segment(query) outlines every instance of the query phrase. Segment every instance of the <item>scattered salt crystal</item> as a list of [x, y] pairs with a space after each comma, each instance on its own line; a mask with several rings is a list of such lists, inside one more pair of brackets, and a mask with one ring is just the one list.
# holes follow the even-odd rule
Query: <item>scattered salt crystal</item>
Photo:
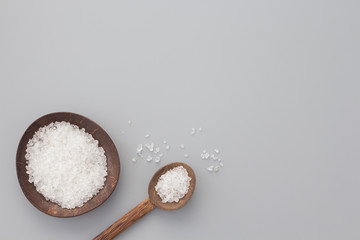
[[189, 177], [186, 169], [182, 166], [179, 166], [167, 171], [165, 174], [161, 175], [155, 187], [155, 190], [162, 200], [163, 203], [169, 202], [169, 203], [173, 202], [177, 202], [186, 195], [189, 189], [190, 185], [191, 177]]
[[143, 148], [142, 144], [140, 144], [137, 146], [136, 153], [139, 155], [141, 155]]
[[185, 159], [186, 158], [189, 158], [189, 155], [188, 154], [184, 154]]
[[150, 134], [146, 134], [145, 137], [145, 138], [149, 138], [150, 136]]
[[204, 131], [203, 130], [202, 127], [199, 127], [198, 130], [200, 132]]
[[220, 158], [218, 158], [218, 162], [221, 162], [223, 160]]
[[152, 159], [152, 157], [151, 156], [147, 156], [146, 161], [150, 162]]
[[154, 143], [146, 143], [145, 145], [151, 153], [152, 152], [153, 152], [154, 147]]
[[131, 125], [132, 123], [132, 121], [130, 120], [128, 120], [128, 125]]
[[167, 150], [171, 149], [170, 148], [170, 146], [168, 145], [164, 148]]
[[210, 165], [212, 166], [210, 166], [206, 169], [210, 172], [212, 172], [214, 170], [214, 166]]
[[165, 140], [162, 142], [165, 144], [167, 144], [167, 141]]
[[135, 162], [138, 160], [136, 158], [132, 158], [132, 162], [136, 163]]
[[192, 136], [195, 135], [196, 131], [196, 130], [197, 129], [193, 128], [191, 129], [191, 133], [190, 133]]
[[159, 156], [155, 156], [154, 159], [156, 163], [160, 162], [160, 160], [161, 160]]
[[102, 189], [107, 175], [107, 163], [104, 149], [98, 145], [98, 140], [95, 140], [92, 135], [81, 129], [76, 125], [64, 121], [62, 122], [53, 122], [46, 126], [39, 128], [28, 142], [25, 157], [27, 161], [26, 172], [29, 176], [29, 182], [34, 184], [38, 192], [43, 195], [46, 199], [56, 203], [63, 208], [71, 209], [82, 206]]
[[217, 155], [218, 154], [220, 153], [219, 149], [214, 149], [214, 151]]
[[214, 160], [218, 160], [218, 157], [213, 154], [212, 153], [210, 157]]
[[223, 162], [220, 162], [219, 164], [222, 168], [224, 166]]
[[154, 151], [155, 154], [160, 152], [160, 148], [158, 147], [156, 147]]
[[184, 149], [185, 147], [182, 143], [180, 146], [181, 149]]
[[157, 155], [161, 158], [163, 155], [164, 154], [160, 153]]
[[205, 153], [204, 155], [204, 159], [208, 159], [210, 155], [209, 153]]
[[214, 168], [214, 172], [218, 172], [219, 170], [219, 166], [215, 166]]
[[206, 153], [206, 150], [203, 150], [202, 153]]

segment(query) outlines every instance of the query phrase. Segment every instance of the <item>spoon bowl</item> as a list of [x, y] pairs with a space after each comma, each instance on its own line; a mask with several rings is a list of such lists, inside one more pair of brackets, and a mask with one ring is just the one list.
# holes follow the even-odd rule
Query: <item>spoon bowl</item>
[[[193, 194], [195, 187], [196, 183], [196, 179], [195, 174], [191, 167], [188, 165], [182, 162], [175, 162], [168, 164], [158, 170], [153, 176], [149, 184], [148, 190], [149, 198], [152, 204], [153, 204], [158, 208], [165, 210], [176, 210], [182, 207], [189, 201]], [[189, 189], [185, 196], [178, 201], [180, 202], [163, 203], [161, 198], [160, 197], [156, 192], [155, 187], [161, 175], [165, 174], [167, 171], [179, 166], [182, 166], [187, 170], [188, 174], [191, 179]]]

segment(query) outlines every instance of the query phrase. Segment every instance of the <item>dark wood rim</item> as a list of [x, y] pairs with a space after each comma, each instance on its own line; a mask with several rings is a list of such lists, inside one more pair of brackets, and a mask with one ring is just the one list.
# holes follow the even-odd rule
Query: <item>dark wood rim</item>
[[[158, 170], [153, 176], [149, 184], [148, 188], [148, 192], [150, 200], [155, 206], [161, 209], [166, 210], [174, 210], [178, 209], [182, 207], [189, 201], [193, 194], [195, 187], [196, 183], [196, 179], [195, 174], [192, 168], [188, 165], [182, 162], [174, 162], [169, 164], [168, 164]], [[178, 166], [182, 166], [187, 170], [188, 174], [191, 178], [190, 185], [189, 189], [187, 193], [184, 197], [180, 199], [178, 203], [174, 202], [170, 203], [162, 203], [160, 196], [156, 193], [155, 188], [156, 185], [160, 176], [167, 172], [167, 171], [176, 167]]]
[[[45, 115], [33, 122], [27, 129], [20, 140], [17, 151], [16, 160], [16, 170], [19, 183], [24, 194], [34, 207], [51, 216], [58, 217], [74, 217], [88, 212], [100, 206], [103, 202], [107, 200], [114, 190], [117, 184], [120, 172], [120, 159], [115, 145], [108, 134], [97, 124], [88, 118], [78, 114], [67, 112], [58, 112]], [[79, 126], [81, 128], [85, 128], [85, 131], [91, 134], [95, 139], [99, 141], [99, 146], [103, 147], [107, 160], [108, 175], [105, 182], [103, 190], [102, 188], [97, 195], [96, 195], [82, 206], [72, 209], [65, 209], [54, 203], [46, 200], [43, 195], [37, 192], [34, 185], [28, 181], [28, 175], [26, 172], [26, 161], [25, 157], [27, 144], [34, 134], [39, 128], [56, 121], [66, 121]]]

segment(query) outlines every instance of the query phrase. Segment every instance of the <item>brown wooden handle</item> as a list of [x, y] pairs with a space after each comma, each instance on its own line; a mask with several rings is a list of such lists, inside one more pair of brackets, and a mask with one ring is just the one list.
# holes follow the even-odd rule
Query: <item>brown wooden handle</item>
[[155, 208], [155, 206], [151, 203], [149, 198], [147, 198], [139, 204], [134, 208], [118, 220], [112, 224], [112, 225], [97, 236], [92, 240], [108, 240], [112, 239], [120, 233], [125, 230], [135, 222], [149, 212]]

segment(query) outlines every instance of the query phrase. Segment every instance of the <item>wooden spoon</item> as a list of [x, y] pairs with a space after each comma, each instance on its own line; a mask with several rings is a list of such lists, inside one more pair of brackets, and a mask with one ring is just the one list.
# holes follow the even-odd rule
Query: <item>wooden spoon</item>
[[[175, 162], [164, 166], [157, 171], [153, 176], [149, 184], [148, 191], [149, 196], [143, 201], [130, 211], [121, 218], [115, 222], [108, 228], [93, 239], [96, 240], [108, 240], [112, 239], [120, 233], [125, 230], [135, 222], [152, 210], [156, 207], [165, 210], [174, 210], [178, 209], [182, 207], [188, 202], [192, 195], [194, 191], [196, 180], [194, 172], [191, 167], [184, 163], [180, 162]], [[161, 199], [155, 190], [155, 185], [157, 184], [159, 177], [169, 170], [178, 166], [183, 166], [187, 170], [188, 174], [191, 178], [189, 190], [185, 196], [177, 202], [167, 203], [162, 203]]]

